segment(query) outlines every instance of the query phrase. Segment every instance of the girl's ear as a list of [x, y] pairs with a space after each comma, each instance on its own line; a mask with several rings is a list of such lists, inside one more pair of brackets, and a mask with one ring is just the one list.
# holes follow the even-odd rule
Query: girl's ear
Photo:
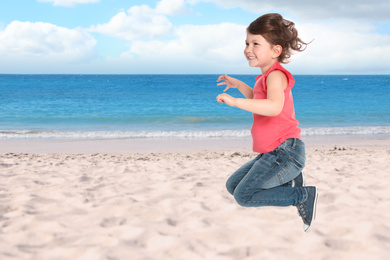
[[278, 58], [281, 54], [283, 49], [282, 46], [278, 45], [274, 45], [276, 46], [273, 46], [274, 56], [273, 58]]

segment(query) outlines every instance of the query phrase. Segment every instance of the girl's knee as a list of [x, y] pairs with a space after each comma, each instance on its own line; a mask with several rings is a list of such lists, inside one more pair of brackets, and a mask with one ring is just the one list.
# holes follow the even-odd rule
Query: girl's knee
[[245, 207], [249, 207], [248, 204], [248, 199], [246, 199], [243, 193], [235, 191], [233, 195], [235, 200], [240, 206]]
[[226, 188], [228, 192], [232, 195], [234, 195], [234, 192], [237, 185], [235, 185], [233, 181], [230, 180], [232, 179], [228, 179], [226, 183]]

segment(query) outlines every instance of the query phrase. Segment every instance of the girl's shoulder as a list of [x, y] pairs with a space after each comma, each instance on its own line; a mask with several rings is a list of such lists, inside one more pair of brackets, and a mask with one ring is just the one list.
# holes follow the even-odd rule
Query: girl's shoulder
[[275, 77], [276, 78], [280, 78], [284, 81], [285, 80], [287, 80], [287, 84], [286, 85], [285, 90], [287, 90], [291, 89], [294, 85], [295, 81], [291, 73], [286, 69], [278, 62], [275, 62], [271, 68], [263, 75], [264, 84], [266, 87], [268, 80], [268, 78], [271, 77], [271, 79]]
[[273, 70], [275, 71], [270, 72], [268, 76], [266, 82], [267, 88], [268, 90], [268, 86], [276, 84], [278, 85], [282, 85], [283, 86], [283, 90], [287, 88], [288, 86], [288, 79], [285, 73], [279, 70]]

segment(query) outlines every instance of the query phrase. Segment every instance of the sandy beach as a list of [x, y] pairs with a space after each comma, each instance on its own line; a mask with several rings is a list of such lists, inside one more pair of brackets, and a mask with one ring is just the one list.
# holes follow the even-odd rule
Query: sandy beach
[[390, 248], [390, 136], [347, 137], [337, 136], [324, 138], [304, 137], [307, 147], [307, 162], [305, 170], [308, 185], [315, 185], [320, 189], [316, 221], [310, 233], [303, 232], [302, 222], [294, 207], [243, 208], [237, 205], [225, 188], [225, 182], [232, 172], [256, 155], [251, 152], [250, 139], [222, 140], [94, 140], [84, 141], [0, 140], [0, 259], [121, 259], [142, 260], [153, 259], [164, 260], [183, 259], [187, 260], [206, 259], [214, 260], [265, 259], [388, 259]]

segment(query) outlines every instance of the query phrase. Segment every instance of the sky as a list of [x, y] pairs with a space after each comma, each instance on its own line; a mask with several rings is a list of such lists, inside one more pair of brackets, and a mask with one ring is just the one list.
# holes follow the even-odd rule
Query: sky
[[246, 27], [259, 16], [272, 12], [280, 13], [284, 18], [294, 22], [301, 38], [307, 42], [311, 42], [304, 52], [293, 55], [290, 63], [284, 66], [294, 74], [390, 74], [390, 1], [376, 0], [329, 0], [325, 1], [305, 0], [300, 1], [278, 0], [269, 1], [255, 0], [102, 0], [0, 0], [0, 74], [200, 74], [261, 74], [260, 68], [250, 68], [243, 54], [245, 45]]

